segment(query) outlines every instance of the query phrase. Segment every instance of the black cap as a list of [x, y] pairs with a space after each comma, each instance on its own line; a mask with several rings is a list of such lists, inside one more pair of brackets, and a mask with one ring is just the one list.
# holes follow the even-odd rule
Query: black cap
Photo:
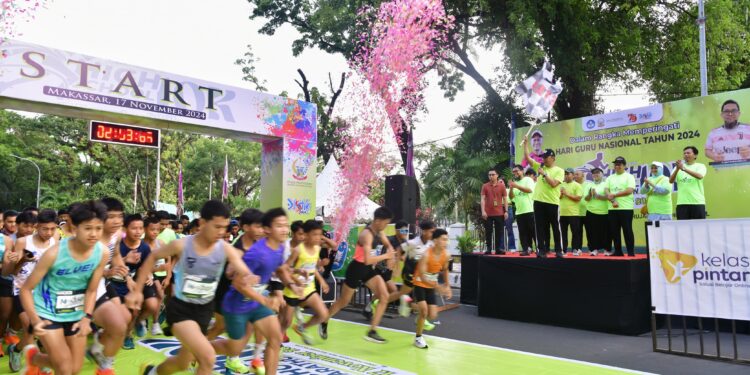
[[554, 150], [550, 149], [546, 149], [544, 153], [540, 156], [543, 158], [546, 158], [551, 156], [554, 157], [555, 157], [555, 153]]
[[617, 156], [613, 162], [613, 164], [627, 164], [625, 158], [620, 156]]
[[592, 169], [591, 170], [592, 175], [594, 173], [600, 172], [598, 173], [603, 173], [603, 170], [601, 168], [597, 167], [596, 167]]

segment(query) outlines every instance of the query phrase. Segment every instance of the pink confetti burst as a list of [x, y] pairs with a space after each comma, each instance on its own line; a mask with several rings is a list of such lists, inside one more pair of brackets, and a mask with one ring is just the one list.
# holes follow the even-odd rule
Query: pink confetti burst
[[[0, 20], [2, 20], [2, 24], [0, 24], [0, 47], [10, 39], [17, 37], [21, 35], [16, 29], [19, 22], [29, 22], [35, 19], [35, 13], [41, 8], [45, 7], [49, 1], [37, 1], [33, 3], [28, 0], [23, 2], [16, 0], [0, 0]], [[8, 56], [2, 54], [3, 58]]]

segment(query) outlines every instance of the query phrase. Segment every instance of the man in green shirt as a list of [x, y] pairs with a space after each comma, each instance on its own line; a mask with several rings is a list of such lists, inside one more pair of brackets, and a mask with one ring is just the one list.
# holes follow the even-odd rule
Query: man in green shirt
[[[585, 179], [585, 175], [584, 170], [579, 169], [574, 172], [574, 180], [581, 185], [582, 189], [582, 198], [579, 202], [579, 209], [580, 233], [581, 242], [583, 239], [583, 232], [586, 227], [587, 203], [589, 202], [584, 198], [588, 193], [593, 183]], [[586, 230], [586, 236], [587, 242], [590, 246], [591, 239], [588, 230]], [[582, 247], [582, 241], [579, 248], [580, 250]], [[588, 250], [591, 251], [591, 248]]]
[[614, 244], [615, 252], [614, 256], [623, 256], [621, 237], [621, 231], [626, 244], [628, 256], [634, 256], [634, 237], [632, 226], [634, 203], [633, 193], [636, 187], [634, 177], [625, 170], [626, 161], [623, 157], [619, 156], [613, 161], [615, 173], [609, 176], [606, 183], [606, 190], [607, 197], [610, 202], [608, 215], [610, 226], [610, 234]]
[[165, 245], [177, 239], [176, 233], [171, 227], [170, 217], [167, 211], [160, 210], [156, 212], [156, 217], [160, 220], [161, 232], [157, 237]]
[[560, 188], [564, 178], [564, 173], [563, 169], [555, 165], [556, 156], [552, 149], [548, 149], [542, 154], [543, 164], [539, 163], [530, 156], [528, 138], [524, 137], [523, 143], [524, 147], [524, 157], [531, 167], [539, 173], [534, 190], [533, 198], [534, 202], [534, 213], [538, 250], [537, 257], [546, 257], [550, 249], [550, 226], [554, 237], [556, 258], [563, 258], [562, 245], [562, 240], [559, 222]]
[[677, 220], [706, 219], [705, 198], [703, 180], [707, 171], [705, 165], [696, 162], [698, 151], [696, 147], [692, 146], [684, 147], [683, 154], [684, 162], [681, 160], [676, 161], [676, 165], [674, 170], [669, 179], [670, 183], [677, 183], [677, 193], [676, 214]]
[[606, 181], [603, 177], [603, 170], [597, 167], [591, 170], [593, 181], [587, 191], [583, 191], [587, 202], [586, 231], [589, 237], [588, 241], [591, 256], [596, 256], [601, 252], [607, 255], [611, 255], [610, 250], [611, 240], [609, 234], [608, 201], [606, 194]]
[[572, 253], [577, 256], [581, 254], [582, 243], [579, 213], [579, 203], [582, 199], [583, 194], [581, 185], [574, 181], [574, 176], [575, 170], [572, 168], [565, 168], [564, 181], [561, 185], [560, 212], [560, 220], [562, 239], [562, 248], [567, 254], [568, 250], [568, 228], [572, 233]]
[[645, 180], [640, 189], [640, 193], [647, 196], [647, 200], [646, 204], [648, 211], [647, 220], [653, 222], [672, 219], [672, 185], [664, 174], [663, 169], [664, 165], [661, 162], [653, 161], [650, 167], [650, 176]]
[[533, 201], [532, 197], [534, 186], [534, 181], [529, 177], [524, 176], [524, 171], [522, 165], [515, 165], [512, 170], [514, 179], [509, 182], [509, 196], [515, 206], [515, 217], [518, 224], [519, 237], [521, 248], [520, 256], [529, 256], [533, 239], [535, 235]]

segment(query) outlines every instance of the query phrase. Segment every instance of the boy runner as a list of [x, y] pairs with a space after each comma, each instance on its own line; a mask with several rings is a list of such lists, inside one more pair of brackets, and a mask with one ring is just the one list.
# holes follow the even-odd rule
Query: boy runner
[[[160, 325], [163, 321], [164, 315], [159, 313], [162, 311], [161, 307], [166, 295], [170, 295], [169, 290], [172, 279], [172, 266], [171, 259], [158, 259], [155, 265], [154, 272], [154, 284], [157, 294], [157, 304], [158, 308], [152, 317], [152, 324], [151, 333], [153, 336], [162, 335], [163, 333]], [[144, 220], [144, 242], [154, 251], [164, 245], [157, 237], [160, 231], [160, 224], [158, 219], [154, 217], [149, 217]], [[144, 321], [139, 324], [146, 324]]]
[[[353, 258], [346, 271], [346, 277], [341, 296], [330, 309], [329, 319], [349, 304], [356, 290], [363, 282], [378, 300], [387, 300], [388, 296], [387, 288], [383, 279], [374, 269], [374, 265], [381, 261], [390, 259], [395, 256], [395, 252], [385, 236], [384, 231], [386, 227], [390, 222], [393, 216], [390, 210], [384, 207], [380, 207], [374, 211], [374, 220], [359, 235]], [[377, 343], [384, 343], [387, 341], [379, 335], [376, 330], [385, 311], [387, 304], [383, 303], [376, 306], [369, 330], [364, 338], [369, 341]], [[321, 338], [327, 339], [327, 321], [321, 325]], [[379, 255], [381, 246], [385, 246], [389, 249], [383, 254]]]
[[91, 323], [96, 297], [96, 291], [108, 258], [107, 252], [99, 242], [106, 217], [106, 207], [99, 201], [88, 201], [76, 207], [71, 213], [75, 236], [65, 239], [45, 252], [20, 290], [20, 299], [31, 323], [30, 332], [37, 336], [47, 350], [46, 354], [40, 352], [36, 345], [29, 345], [24, 348], [25, 368], [22, 373], [28, 375], [40, 373], [40, 368], [51, 367], [57, 375], [68, 375], [80, 372], [83, 362], [87, 337], [91, 330]]
[[144, 297], [142, 290], [157, 260], [169, 257], [177, 257], [173, 271], [175, 279], [174, 293], [167, 303], [166, 310], [166, 319], [175, 337], [180, 341], [182, 348], [176, 356], [169, 357], [159, 365], [145, 365], [140, 373], [145, 375], [170, 374], [186, 370], [193, 361], [197, 361], [197, 367], [195, 371], [196, 375], [208, 375], [212, 373], [217, 354], [210, 342], [205, 336], [214, 310], [214, 299], [219, 278], [226, 262], [233, 266], [241, 282], [251, 282], [248, 270], [235, 250], [227, 243], [222, 240], [228, 226], [230, 213], [226, 206], [220, 201], [212, 200], [205, 203], [201, 209], [201, 231], [196, 236], [189, 236], [172, 242], [154, 251], [142, 264], [136, 277], [136, 286], [125, 298], [128, 307], [135, 310], [140, 308]]
[[[30, 323], [28, 316], [24, 311], [19, 298], [20, 289], [31, 273], [42, 255], [50, 248], [56, 244], [55, 235], [57, 228], [57, 217], [54, 210], [42, 210], [37, 218], [37, 230], [35, 234], [24, 237], [17, 241], [13, 250], [5, 260], [3, 267], [3, 276], [14, 275], [14, 312], [19, 318], [22, 327], [29, 327]], [[22, 350], [25, 346], [33, 343], [33, 336], [25, 332], [19, 342], [8, 346], [10, 368], [13, 373], [19, 371], [21, 366]]]
[[[449, 283], [449, 277], [448, 266], [449, 256], [446, 249], [449, 241], [448, 233], [443, 229], [436, 229], [433, 234], [433, 246], [429, 248], [419, 262], [416, 271], [414, 279], [414, 294], [417, 304], [419, 313], [417, 321], [416, 335], [414, 343], [415, 347], [427, 349], [428, 345], [422, 335], [427, 317], [431, 320], [435, 320], [437, 317], [436, 290], [450, 300], [452, 293]], [[440, 272], [442, 273], [445, 284], [440, 285], [438, 281]]]

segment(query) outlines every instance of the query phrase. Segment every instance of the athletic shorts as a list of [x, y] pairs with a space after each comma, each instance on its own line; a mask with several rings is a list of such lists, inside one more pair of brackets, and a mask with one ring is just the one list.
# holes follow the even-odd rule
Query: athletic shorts
[[288, 306], [295, 307], [299, 306], [301, 304], [309, 299], [312, 295], [317, 293], [315, 290], [307, 295], [303, 298], [292, 298], [285, 295], [284, 298]]
[[436, 296], [434, 288], [424, 288], [419, 286], [415, 286], [413, 292], [414, 298], [416, 302], [426, 301], [428, 305], [436, 305]]
[[177, 323], [184, 321], [195, 321], [200, 327], [203, 334], [207, 334], [208, 328], [209, 325], [214, 312], [214, 300], [206, 304], [201, 305], [182, 301], [172, 296], [166, 304], [166, 320], [169, 326], [172, 326]]
[[95, 304], [95, 310], [104, 303], [110, 300], [111, 299], [115, 299], [120, 297], [116, 289], [112, 283], [107, 283], [105, 284], [106, 292], [102, 296], [98, 298]]
[[[51, 321], [47, 319], [41, 318], [45, 320], [50, 321], [50, 324], [45, 327], [46, 330], [50, 330], [63, 329], [64, 336], [68, 337], [73, 336], [78, 333], [79, 329], [73, 330], [73, 326], [77, 323], [77, 321], [71, 322], [57, 322]], [[33, 325], [29, 325], [28, 333], [32, 335], [34, 330]]]
[[272, 293], [276, 291], [283, 291], [285, 288], [282, 282], [273, 280], [271, 280], [267, 289], [270, 293]]
[[13, 299], [13, 310], [16, 315], [19, 315], [24, 312], [24, 310], [20, 300], [20, 297], [18, 296], [14, 296]]
[[0, 278], [0, 297], [13, 297], [13, 281], [2, 278]]
[[154, 280], [159, 281], [161, 285], [163, 285], [163, 281], [166, 279], [166, 275], [164, 276], [160, 276], [154, 275]]
[[381, 277], [387, 282], [392, 279], [393, 272], [392, 270], [385, 268], [387, 269], [376, 268], [376, 270]]
[[223, 310], [223, 315], [225, 323], [225, 329], [230, 339], [234, 340], [238, 340], [244, 337], [246, 330], [246, 326], [248, 322], [252, 324], [260, 320], [270, 316], [274, 316], [276, 314], [270, 309], [264, 305], [260, 305], [252, 310], [242, 313], [231, 313]]
[[353, 289], [357, 289], [363, 284], [367, 283], [371, 279], [374, 277], [379, 276], [379, 273], [372, 267], [364, 264], [358, 261], [352, 260], [348, 267], [346, 271], [345, 278], [345, 285], [346, 285]]
[[226, 267], [220, 278], [215, 294], [215, 301], [218, 301], [218, 303], [215, 303], [214, 312], [222, 315], [221, 305], [223, 300], [231, 285], [231, 281], [226, 277]]
[[149, 298], [158, 298], [158, 294], [155, 285], [144, 285], [143, 292], [144, 300], [145, 300]]
[[416, 260], [408, 259], [404, 262], [404, 266], [402, 270], [402, 278], [403, 284], [410, 288], [414, 288], [413, 280], [414, 272], [416, 268]]

